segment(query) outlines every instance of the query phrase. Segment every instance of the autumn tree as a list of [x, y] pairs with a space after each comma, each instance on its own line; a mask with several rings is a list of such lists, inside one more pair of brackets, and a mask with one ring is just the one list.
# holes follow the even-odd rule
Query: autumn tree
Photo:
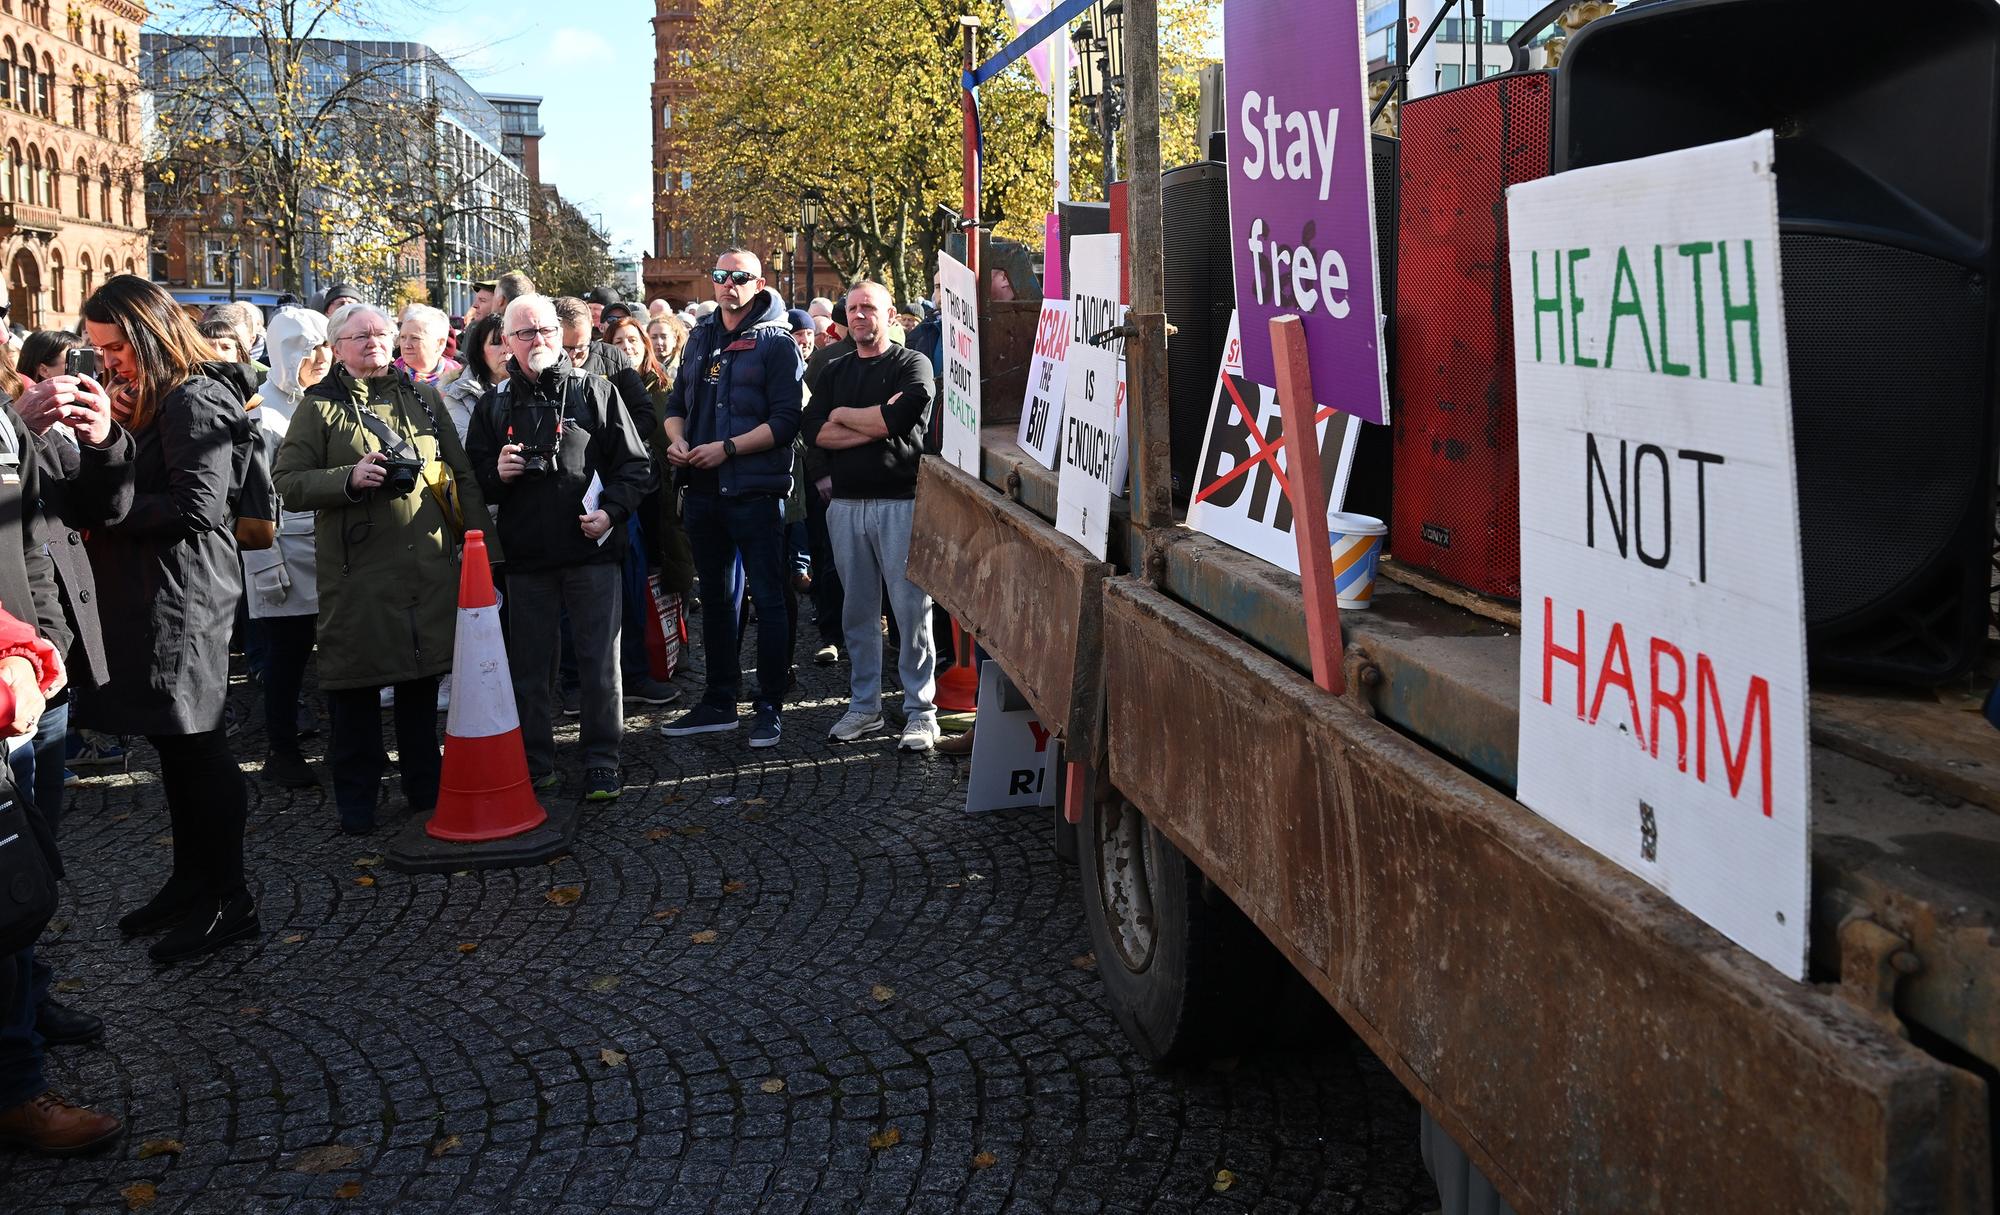
[[541, 293], [551, 296], [577, 295], [610, 282], [612, 271], [608, 236], [573, 204], [562, 198], [553, 186], [543, 185], [537, 190], [531, 213], [531, 234], [525, 265], [495, 268], [525, 270]]
[[[859, 20], [839, 7], [752, 6], [724, 0], [700, 0], [687, 63], [673, 66], [696, 99], [675, 112], [676, 148], [669, 171], [690, 170], [694, 180], [695, 237], [706, 246], [777, 233], [795, 225], [800, 193], [816, 186], [824, 195], [815, 254], [841, 278], [865, 274], [881, 278], [898, 300], [928, 293], [928, 270], [948, 233], [948, 218], [963, 202], [960, 121], [961, 15], [982, 19], [984, 55], [1012, 36], [1013, 25], [998, 0], [910, 0], [876, 19]], [[1053, 203], [1053, 138], [1046, 101], [1024, 59], [982, 85], [979, 92], [982, 137], [981, 217], [1005, 237], [1040, 245], [1043, 217]], [[1159, 122], [1165, 164], [1194, 159], [1195, 73], [1205, 22], [1202, 0], [1164, 0], [1161, 13], [1164, 114], [1126, 119]], [[1080, 106], [1071, 105], [1072, 179], [1086, 184], [1102, 174], [1098, 140]], [[743, 87], [743, 70], [754, 65], [754, 87]]]

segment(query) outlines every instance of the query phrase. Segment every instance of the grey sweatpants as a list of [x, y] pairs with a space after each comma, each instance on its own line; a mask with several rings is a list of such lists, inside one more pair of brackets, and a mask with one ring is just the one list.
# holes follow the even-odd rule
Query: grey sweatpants
[[850, 654], [850, 710], [872, 715], [880, 712], [883, 639], [880, 625], [882, 588], [886, 583], [901, 642], [898, 669], [907, 716], [934, 715], [936, 653], [931, 624], [932, 599], [905, 577], [914, 515], [913, 499], [836, 499], [827, 506], [826, 523], [835, 562], [845, 594], [841, 621]]
[[506, 573], [509, 665], [530, 775], [537, 780], [554, 770], [554, 690], [559, 653], [559, 621], [565, 608], [570, 621], [580, 680], [580, 732], [585, 768], [618, 768], [623, 726], [619, 639], [622, 616], [622, 570], [618, 564], [597, 562], [532, 573]]

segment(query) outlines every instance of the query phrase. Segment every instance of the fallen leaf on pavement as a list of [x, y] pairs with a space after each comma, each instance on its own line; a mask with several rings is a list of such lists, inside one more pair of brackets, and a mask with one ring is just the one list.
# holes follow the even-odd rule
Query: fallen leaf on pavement
[[893, 999], [896, 993], [894, 989], [882, 984], [875, 984], [871, 989], [871, 995], [878, 1003], [885, 1003]]
[[353, 863], [356, 868], [371, 868], [380, 864], [383, 858], [379, 855], [367, 855], [356, 858]]
[[728, 894], [738, 893], [745, 889], [746, 883], [740, 880], [733, 880], [724, 883], [721, 889], [723, 893]]
[[872, 1150], [885, 1150], [899, 1144], [902, 1138], [900, 1130], [892, 1126], [879, 1133], [870, 1136], [868, 1143]]
[[1236, 1175], [1230, 1170], [1225, 1168], [1218, 1171], [1211, 1187], [1214, 1192], [1221, 1193], [1231, 1188], [1237, 1179]]
[[461, 942], [456, 949], [462, 954], [469, 954], [475, 952], [479, 947], [480, 943], [476, 941]]
[[682, 908], [676, 907], [662, 909], [654, 912], [651, 918], [657, 922], [667, 920], [680, 914]]
[[545, 896], [548, 901], [557, 906], [567, 907], [577, 902], [581, 896], [581, 889], [577, 887], [559, 887], [550, 889]]
[[353, 879], [356, 885], [364, 887], [371, 887], [376, 884], [376, 880], [373, 876], [367, 875], [363, 875]]
[[78, 992], [84, 989], [84, 982], [80, 979], [72, 977], [57, 981], [53, 986], [53, 990], [59, 993], [71, 993]]
[[450, 1151], [461, 1146], [462, 1142], [460, 1135], [452, 1134], [436, 1141], [430, 1146], [430, 1155], [434, 1158], [441, 1157]]
[[1093, 952], [1077, 956], [1072, 959], [1072, 966], [1081, 970], [1091, 970], [1096, 968], [1097, 961]]
[[610, 991], [616, 988], [620, 982], [619, 976], [613, 975], [604, 975], [595, 978], [589, 983], [590, 990], [601, 993]]
[[127, 820], [131, 817], [129, 812], [123, 812], [111, 816], [111, 822], [122, 822]]
[[691, 943], [702, 944], [713, 943], [717, 938], [718, 933], [714, 930], [704, 930], [689, 934]]
[[128, 1211], [136, 1211], [152, 1205], [157, 1200], [157, 1188], [150, 1182], [135, 1182], [124, 1187], [120, 1192], [125, 1201]]
[[292, 1165], [293, 1170], [302, 1173], [327, 1173], [354, 1165], [361, 1159], [362, 1153], [358, 1148], [340, 1144], [330, 1144], [307, 1149], [301, 1152]]
[[698, 824], [687, 824], [679, 828], [680, 834], [687, 836], [697, 836], [705, 834], [706, 828]]
[[240, 1008], [239, 1011], [244, 1016], [253, 1018], [261, 1016], [264, 1011], [261, 1007], [249, 1006]]
[[143, 1142], [137, 1154], [138, 1159], [147, 1159], [164, 1155], [180, 1155], [185, 1149], [181, 1142], [174, 1139], [154, 1139]]
[[767, 816], [760, 812], [751, 812], [740, 816], [743, 822], [754, 824], [760, 824], [767, 821]]
[[966, 882], [974, 882], [986, 880], [984, 875], [977, 873], [968, 873], [965, 877]]
[[363, 1191], [362, 1183], [358, 1181], [349, 1181], [336, 1188], [333, 1193], [334, 1198], [342, 1200], [352, 1199], [360, 1196]]
[[285, 943], [290, 944], [296, 944], [301, 943], [306, 940], [305, 934], [291, 934], [285, 938]]
[[997, 1156], [992, 1151], [981, 1151], [972, 1158], [972, 1167], [976, 1170], [983, 1170], [993, 1167], [997, 1162]]
[[609, 1048], [600, 1049], [600, 1060], [606, 1067], [617, 1067], [625, 1064], [628, 1058], [628, 1054]]
[[784, 1079], [775, 1077], [763, 1081], [759, 1086], [762, 1092], [769, 1094], [775, 1094], [783, 1091], [786, 1087]]
[[649, 841], [657, 841], [673, 836], [673, 830], [668, 827], [661, 827], [648, 830], [645, 834], [645, 839]]

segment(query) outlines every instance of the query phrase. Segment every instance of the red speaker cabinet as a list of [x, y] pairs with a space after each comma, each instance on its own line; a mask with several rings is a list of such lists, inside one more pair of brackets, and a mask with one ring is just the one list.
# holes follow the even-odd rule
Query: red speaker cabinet
[[1426, 569], [1480, 594], [1518, 600], [1520, 592], [1517, 432], [1505, 198], [1507, 186], [1547, 176], [1552, 164], [1553, 74], [1521, 71], [1405, 102], [1401, 110], [1400, 185], [1392, 390], [1394, 465], [1390, 550], [1399, 562]]

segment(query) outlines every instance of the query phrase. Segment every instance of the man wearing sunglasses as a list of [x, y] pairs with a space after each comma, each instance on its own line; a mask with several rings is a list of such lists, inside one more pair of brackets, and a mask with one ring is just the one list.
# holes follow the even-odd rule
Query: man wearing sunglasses
[[756, 254], [734, 247], [721, 253], [710, 276], [717, 308], [693, 328], [663, 412], [666, 455], [685, 488], [683, 519], [694, 556], [701, 598], [707, 684], [701, 704], [661, 728], [671, 738], [735, 730], [741, 673], [730, 585], [733, 564], [740, 557], [758, 625], [758, 691], [749, 746], [770, 747], [781, 739], [780, 709], [791, 674], [790, 631], [785, 592], [788, 566], [784, 551], [784, 499], [792, 487], [792, 447], [801, 414], [803, 363], [792, 338], [785, 302], [766, 286]]

